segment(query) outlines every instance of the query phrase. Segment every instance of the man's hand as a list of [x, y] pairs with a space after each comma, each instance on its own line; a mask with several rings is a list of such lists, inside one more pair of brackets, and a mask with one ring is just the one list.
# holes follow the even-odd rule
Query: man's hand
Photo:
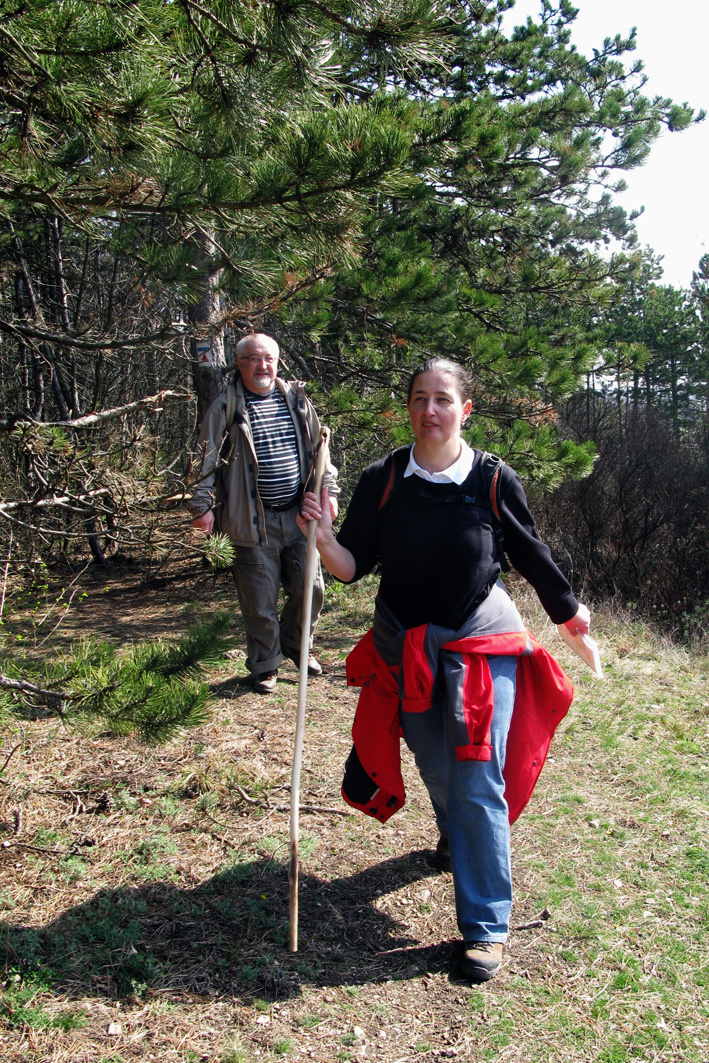
[[587, 607], [580, 603], [578, 610], [575, 616], [568, 621], [564, 625], [573, 636], [578, 633], [583, 634], [589, 634], [591, 616]]
[[214, 524], [214, 514], [213, 510], [210, 510], [198, 517], [192, 519], [192, 528], [196, 531], [201, 532], [206, 535], [210, 535], [212, 532]]

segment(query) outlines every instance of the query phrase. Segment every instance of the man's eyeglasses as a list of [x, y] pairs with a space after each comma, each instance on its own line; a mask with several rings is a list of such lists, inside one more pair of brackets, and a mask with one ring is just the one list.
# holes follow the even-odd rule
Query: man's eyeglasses
[[254, 366], [264, 363], [267, 365], [272, 365], [276, 363], [277, 359], [276, 357], [271, 355], [267, 356], [254, 355], [252, 356], [243, 356], [239, 357], [238, 361], [248, 363]]

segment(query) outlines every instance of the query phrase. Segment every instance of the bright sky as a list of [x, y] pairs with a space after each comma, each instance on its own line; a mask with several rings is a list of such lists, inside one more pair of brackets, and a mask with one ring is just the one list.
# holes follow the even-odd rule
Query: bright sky
[[[627, 211], [644, 206], [646, 210], [636, 223], [641, 245], [648, 245], [657, 253], [663, 255], [664, 283], [687, 288], [701, 256], [709, 252], [709, 181], [706, 174], [709, 161], [709, 113], [704, 122], [678, 134], [663, 133], [643, 167], [626, 173], [627, 191], [617, 198]], [[601, 46], [605, 36], [627, 35], [632, 26], [637, 26], [637, 48], [628, 58], [642, 60], [648, 80], [643, 92], [650, 97], [659, 95], [709, 112], [709, 78], [706, 55], [709, 44], [709, 0], [674, 0], [667, 5], [651, 0], [572, 0], [579, 13], [572, 29], [572, 39], [581, 53], [591, 54], [592, 48]], [[504, 23], [507, 27], [525, 22], [527, 15], [538, 16], [540, 0], [518, 0]]]

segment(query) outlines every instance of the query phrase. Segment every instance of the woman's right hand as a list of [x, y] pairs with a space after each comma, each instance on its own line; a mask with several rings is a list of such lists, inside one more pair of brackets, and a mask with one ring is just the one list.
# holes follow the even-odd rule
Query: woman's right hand
[[332, 522], [337, 512], [336, 500], [329, 498], [327, 487], [323, 487], [320, 502], [314, 492], [305, 492], [302, 502], [301, 512], [296, 518], [299, 527], [307, 539], [308, 527], [312, 520], [317, 520], [316, 545], [323, 563], [331, 573], [344, 582], [349, 582], [354, 578], [356, 571], [355, 559], [351, 552], [339, 544], [333, 533]]
[[303, 534], [307, 537], [309, 523], [313, 520], [319, 521], [316, 539], [318, 548], [332, 538], [332, 523], [333, 519], [332, 502], [329, 498], [327, 487], [323, 487], [320, 502], [314, 492], [305, 492], [303, 497], [300, 514], [295, 518]]

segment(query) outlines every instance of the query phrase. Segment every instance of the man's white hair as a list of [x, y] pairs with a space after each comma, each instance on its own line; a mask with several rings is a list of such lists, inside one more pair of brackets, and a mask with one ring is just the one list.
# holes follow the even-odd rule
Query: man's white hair
[[243, 356], [246, 349], [253, 341], [258, 340], [262, 347], [266, 347], [271, 354], [278, 358], [280, 354], [280, 350], [278, 342], [272, 337], [266, 334], [260, 333], [253, 333], [242, 338], [236, 345], [236, 353], [237, 359]]

